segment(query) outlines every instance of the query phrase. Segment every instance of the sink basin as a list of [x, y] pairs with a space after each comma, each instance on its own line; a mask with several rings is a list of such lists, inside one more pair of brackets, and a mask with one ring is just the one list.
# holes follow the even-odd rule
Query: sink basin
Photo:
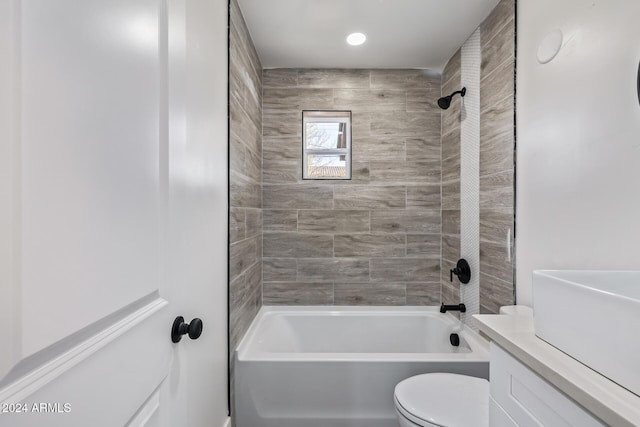
[[533, 272], [533, 292], [534, 328], [537, 336], [572, 357], [637, 395], [640, 395], [640, 271], [593, 271], [539, 270]]

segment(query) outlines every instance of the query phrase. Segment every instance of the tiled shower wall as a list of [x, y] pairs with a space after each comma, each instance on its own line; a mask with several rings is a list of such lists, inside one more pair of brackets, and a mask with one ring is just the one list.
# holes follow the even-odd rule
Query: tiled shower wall
[[[514, 304], [513, 258], [514, 204], [513, 182], [514, 178], [514, 107], [515, 85], [515, 0], [502, 0], [480, 27], [481, 50], [482, 60], [480, 70], [480, 302], [480, 313], [496, 313], [500, 306]], [[449, 281], [448, 273], [460, 256], [460, 126], [463, 109], [460, 97], [456, 97], [450, 108], [442, 113], [442, 222], [442, 301], [451, 304], [460, 302], [460, 284], [455, 278], [453, 283]], [[461, 88], [461, 54], [460, 49], [449, 61], [443, 73], [442, 95], [447, 95]]]
[[481, 68], [480, 145], [480, 312], [485, 313], [496, 313], [500, 306], [514, 304], [513, 244], [514, 228], [514, 107], [515, 85], [515, 0], [502, 0], [481, 26], [481, 38], [482, 60]]
[[232, 0], [230, 6], [230, 51], [229, 62], [230, 142], [229, 152], [230, 158], [230, 214], [229, 225], [230, 259], [229, 271], [230, 351], [235, 348], [262, 304], [262, 104], [262, 68], [236, 0]]
[[[446, 304], [457, 304], [461, 302], [459, 281], [454, 276], [454, 282], [450, 281], [449, 271], [453, 268], [460, 257], [461, 249], [460, 229], [461, 225], [460, 193], [461, 189], [461, 118], [462, 104], [460, 96], [455, 96], [448, 110], [442, 110], [442, 253], [441, 266], [442, 302]], [[449, 61], [443, 72], [442, 81], [442, 95], [445, 96], [461, 89], [461, 50], [459, 49]]]
[[[440, 303], [441, 177], [441, 117], [436, 101], [440, 94], [441, 78], [418, 70], [339, 70], [278, 69], [263, 71], [263, 215], [264, 219], [263, 304], [338, 305], [431, 305]], [[351, 181], [302, 181], [301, 176], [301, 117], [304, 110], [352, 110], [353, 176]]]

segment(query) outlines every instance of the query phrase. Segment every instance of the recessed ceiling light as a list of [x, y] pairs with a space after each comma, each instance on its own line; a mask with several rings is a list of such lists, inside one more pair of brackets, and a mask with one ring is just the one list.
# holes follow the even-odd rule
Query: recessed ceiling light
[[347, 38], [347, 43], [353, 46], [357, 46], [363, 44], [366, 40], [366, 35], [362, 33], [357, 32], [350, 34]]

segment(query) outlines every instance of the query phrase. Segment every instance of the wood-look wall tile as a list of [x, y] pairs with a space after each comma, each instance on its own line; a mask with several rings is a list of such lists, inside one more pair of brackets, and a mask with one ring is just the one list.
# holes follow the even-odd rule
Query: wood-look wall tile
[[268, 232], [263, 234], [263, 255], [266, 257], [291, 257], [295, 258], [308, 257], [329, 257], [333, 256], [333, 236], [324, 234], [305, 234], [281, 232]]
[[263, 170], [262, 181], [266, 184], [296, 184], [301, 178], [302, 173], [301, 166], [298, 160], [265, 160], [263, 162]]
[[441, 111], [435, 110], [436, 111], [424, 112], [407, 112], [407, 129], [401, 133], [409, 136], [435, 138], [441, 136], [441, 122], [442, 118]]
[[257, 93], [258, 88], [252, 85], [249, 89], [248, 87], [246, 91], [245, 101], [243, 107], [254, 124], [258, 130], [262, 130], [262, 95], [261, 91]]
[[244, 174], [245, 164], [245, 146], [235, 134], [232, 134], [230, 138], [229, 147], [229, 170]]
[[480, 175], [487, 175], [507, 170], [513, 169], [514, 165], [514, 152], [515, 148], [514, 139], [514, 109], [512, 100], [506, 99], [489, 108], [481, 112], [480, 141]]
[[508, 250], [505, 242], [501, 243], [497, 243], [482, 241], [480, 243], [480, 271], [504, 281], [509, 282], [513, 282], [513, 265], [508, 256]]
[[506, 244], [509, 232], [510, 230], [513, 238], [513, 233], [514, 213], [512, 208], [507, 208], [503, 209], [480, 209], [480, 240], [483, 241]]
[[298, 69], [298, 87], [317, 88], [360, 88], [369, 89], [369, 71], [364, 69]]
[[266, 305], [329, 305], [333, 304], [333, 283], [276, 283], [264, 283], [263, 302]]
[[261, 129], [259, 129], [241, 106], [235, 105], [233, 99], [230, 102], [230, 131], [232, 135], [237, 137], [244, 145], [256, 153], [261, 155], [262, 143], [262, 134]]
[[338, 306], [344, 305], [353, 306], [363, 305], [372, 306], [402, 306], [406, 304], [406, 285], [402, 283], [373, 284], [369, 283], [340, 283], [336, 282], [334, 293], [334, 304]]
[[257, 182], [261, 182], [262, 178], [262, 156], [252, 151], [247, 149], [245, 155], [245, 159], [244, 172], [246, 176], [253, 180]]
[[[433, 138], [407, 138], [405, 142], [406, 150], [406, 160], [411, 161], [435, 161], [440, 162], [441, 158], [441, 142], [439, 137]], [[389, 157], [383, 160], [390, 160]]]
[[254, 264], [248, 268], [245, 274], [247, 291], [250, 294], [257, 291], [261, 288], [262, 284], [262, 262], [260, 261]]
[[277, 88], [296, 87], [298, 83], [298, 71], [295, 69], [265, 69], [262, 73], [263, 88]]
[[514, 58], [515, 52], [515, 31], [514, 20], [510, 20], [496, 35], [490, 42], [482, 45], [481, 76], [486, 76], [492, 72], [501, 64], [510, 58]]
[[288, 88], [282, 89], [265, 88], [263, 91], [263, 108], [273, 111], [282, 109], [287, 111], [296, 110], [308, 110], [329, 109], [333, 109], [333, 90], [329, 89]]
[[246, 236], [250, 237], [262, 234], [262, 209], [248, 208], [246, 210]]
[[437, 102], [441, 95], [441, 87], [438, 85], [428, 89], [407, 89], [406, 110], [409, 112], [439, 112]]
[[262, 172], [262, 102], [261, 98], [262, 88], [261, 65], [236, 0], [232, 0], [230, 4], [229, 76], [230, 128], [229, 167], [230, 171], [229, 184], [230, 189], [229, 244], [229, 304], [230, 318], [229, 327], [231, 350], [235, 347], [249, 326], [262, 302], [262, 231], [260, 213], [262, 202], [262, 190], [261, 186]]
[[461, 178], [461, 156], [455, 156], [448, 159], [442, 161], [442, 182], [448, 182], [459, 181]]
[[442, 200], [441, 195], [441, 184], [424, 184], [420, 185], [407, 185], [407, 200], [406, 198], [407, 208], [417, 208], [440, 209]]
[[458, 95], [452, 99], [449, 109], [445, 110], [442, 110], [441, 116], [442, 124], [442, 133], [445, 134], [453, 131], [457, 128], [461, 126], [461, 116], [462, 106], [460, 97]]
[[515, 10], [516, 0], [501, 0], [498, 4], [480, 26], [481, 42], [483, 46], [490, 43], [495, 36], [502, 31], [504, 26], [511, 23], [515, 18]]
[[230, 245], [230, 274], [230, 280], [233, 280], [258, 260], [257, 255], [257, 238], [250, 238]]
[[374, 258], [370, 260], [371, 276], [371, 282], [436, 282], [440, 277], [440, 258]]
[[460, 181], [455, 181], [448, 183], [442, 183], [442, 210], [460, 210]]
[[385, 257], [404, 256], [406, 253], [406, 235], [384, 234], [380, 235], [368, 234], [350, 234], [348, 235], [334, 235], [334, 253], [336, 257]]
[[440, 258], [441, 254], [441, 234], [407, 234], [407, 256], [423, 256]]
[[406, 304], [410, 306], [436, 306], [440, 304], [441, 300], [441, 282], [420, 283], [406, 283]]
[[513, 104], [515, 80], [514, 82], [515, 62], [512, 58], [501, 64], [490, 74], [482, 77], [480, 88], [480, 95], [482, 104], [486, 109], [487, 106], [496, 105], [501, 101], [509, 98]]
[[447, 281], [442, 283], [441, 289], [442, 295], [442, 303], [448, 305], [455, 305], [459, 304], [462, 300], [460, 294], [460, 290], [459, 285], [450, 283], [447, 277]]
[[460, 210], [442, 210], [442, 234], [450, 234], [459, 235], [461, 228], [461, 214]]
[[264, 209], [329, 209], [333, 208], [333, 190], [331, 186], [309, 185], [304, 186], [298, 185], [268, 185], [263, 185]]
[[[362, 138], [367, 138], [372, 136], [371, 128], [371, 124], [373, 120], [372, 116], [375, 112], [363, 112], [356, 110], [352, 110], [352, 140], [358, 140]], [[393, 138], [399, 135], [388, 135], [385, 137]], [[398, 114], [398, 112], [393, 112]]]
[[361, 233], [370, 231], [370, 215], [368, 210], [298, 210], [298, 231], [303, 232], [334, 233]]
[[242, 175], [233, 171], [230, 173], [230, 198], [231, 206], [238, 207], [243, 207], [260, 208], [262, 204], [262, 186], [257, 182], [253, 181]]
[[229, 294], [229, 307], [238, 307], [244, 304], [245, 300], [246, 302], [247, 292], [246, 279], [244, 274], [241, 274], [234, 279], [230, 281], [228, 290]]
[[264, 139], [271, 137], [298, 137], [301, 142], [302, 136], [302, 115], [301, 111], [292, 109], [282, 110], [265, 108], [263, 111], [263, 127], [262, 131]]
[[397, 183], [406, 183], [421, 182], [435, 184], [440, 182], [441, 170], [440, 171], [441, 164], [439, 160], [431, 160], [427, 161], [408, 161], [404, 162], [394, 161], [370, 161], [370, 176], [371, 182], [392, 184]]
[[445, 134], [443, 128], [442, 145], [442, 157], [443, 161], [449, 159], [453, 157], [460, 157], [461, 153], [461, 130], [459, 125], [449, 129]]
[[297, 231], [297, 210], [285, 210], [277, 209], [279, 210], [265, 209], [263, 212], [263, 227], [265, 232], [277, 231], [292, 232]]
[[487, 275], [480, 272], [480, 305], [482, 314], [498, 314], [500, 307], [514, 304], [514, 288], [512, 284]]
[[341, 209], [360, 208], [367, 209], [386, 208], [405, 207], [406, 201], [406, 187], [402, 186], [375, 186], [371, 185], [367, 186], [353, 185], [355, 186], [338, 186], [334, 188], [334, 204], [336, 209]]
[[457, 83], [459, 84], [461, 68], [461, 49], [458, 49], [455, 53], [449, 60], [444, 68], [442, 79], [442, 84], [444, 85], [450, 82], [453, 77], [457, 77]]
[[238, 63], [233, 61], [233, 57], [237, 55], [233, 55], [233, 47], [231, 46], [230, 52], [229, 75], [229, 94], [230, 102], [234, 101], [237, 103], [234, 105], [242, 105], [244, 101], [246, 91], [242, 77], [242, 67]]
[[428, 89], [440, 86], [440, 76], [426, 70], [418, 69], [396, 69], [392, 70], [382, 69], [371, 70], [371, 89], [381, 88], [390, 89]]
[[229, 237], [230, 243], [234, 243], [241, 240], [244, 240], [246, 235], [245, 220], [245, 208], [239, 208], [231, 207], [229, 214]]
[[339, 180], [303, 180], [301, 183], [305, 185], [316, 185], [319, 183], [322, 185], [330, 186], [353, 185], [359, 185], [368, 184], [370, 181], [370, 163], [366, 161], [359, 161], [353, 160], [351, 167], [351, 179]]
[[263, 137], [263, 160], [295, 160], [297, 161], [301, 159], [302, 143], [302, 138], [297, 136], [279, 136]]
[[354, 160], [364, 161], [381, 160], [386, 160], [388, 161], [395, 160], [405, 161], [405, 142], [404, 138], [391, 136], [386, 137], [364, 136], [354, 134], [352, 142], [352, 151]]
[[[372, 112], [355, 114], [354, 116], [368, 123], [369, 127], [369, 131], [371, 135], [384, 136], [408, 136], [413, 135], [407, 129], [408, 123], [407, 125], [408, 120], [406, 111], [389, 111], [385, 112]], [[354, 132], [359, 128], [355, 125], [358, 123], [354, 123]], [[412, 132], [417, 132], [417, 130], [413, 128]]]
[[296, 281], [297, 273], [297, 260], [294, 258], [263, 258], [263, 263], [262, 273], [264, 282], [283, 282], [287, 281], [291, 282]]
[[460, 240], [460, 235], [454, 235], [442, 234], [442, 258], [447, 261], [455, 263], [461, 257]]
[[441, 227], [441, 219], [440, 211], [436, 209], [396, 209], [392, 210], [371, 210], [371, 231], [377, 233], [414, 233], [419, 234], [440, 233]]
[[510, 170], [499, 173], [480, 177], [480, 209], [489, 209], [513, 207], [514, 202], [513, 191], [513, 171]]
[[342, 110], [356, 110], [360, 112], [379, 111], [406, 111], [407, 98], [405, 90], [396, 90], [380, 89], [376, 90], [362, 89], [334, 89], [333, 93], [334, 99], [333, 109]]
[[298, 259], [297, 268], [297, 280], [306, 282], [321, 281], [339, 281], [347, 283], [358, 282], [369, 282], [369, 259], [343, 258], [317, 258], [315, 259]]

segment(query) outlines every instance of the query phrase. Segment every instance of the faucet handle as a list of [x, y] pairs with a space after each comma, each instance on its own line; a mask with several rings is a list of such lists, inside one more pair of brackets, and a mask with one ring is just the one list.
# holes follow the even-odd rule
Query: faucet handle
[[468, 263], [465, 259], [460, 259], [457, 263], [456, 267], [450, 270], [450, 281], [453, 282], [453, 275], [457, 276], [461, 283], [466, 284], [470, 282], [471, 276], [471, 269]]

